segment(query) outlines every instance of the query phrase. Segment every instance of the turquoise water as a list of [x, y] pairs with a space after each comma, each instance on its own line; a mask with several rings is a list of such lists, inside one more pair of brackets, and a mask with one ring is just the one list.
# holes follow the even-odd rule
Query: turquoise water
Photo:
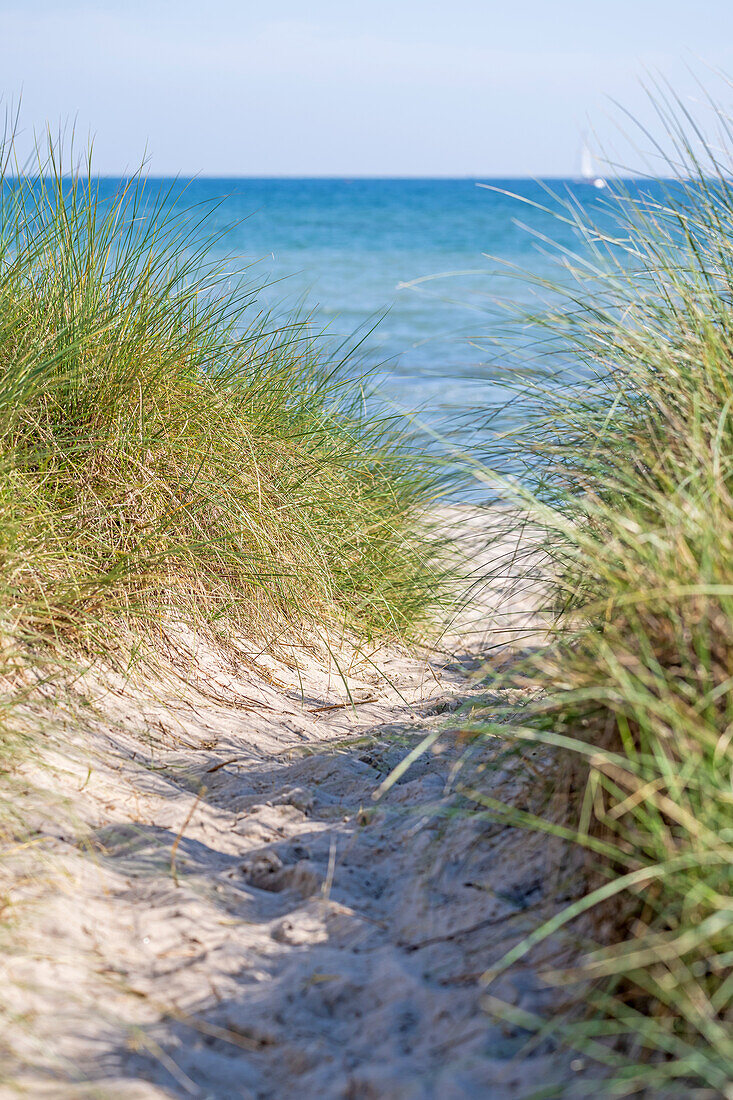
[[[480, 425], [484, 412], [502, 401], [506, 393], [497, 378], [507, 370], [507, 358], [496, 349], [506, 323], [496, 299], [531, 305], [534, 293], [526, 279], [509, 276], [502, 264], [539, 274], [551, 274], [553, 263], [541, 238], [550, 236], [567, 246], [578, 246], [569, 228], [529, 203], [548, 204], [546, 185], [528, 180], [490, 180], [491, 186], [517, 194], [530, 203], [478, 186], [475, 180], [315, 179], [200, 179], [186, 184], [181, 202], [189, 205], [222, 200], [210, 218], [208, 231], [223, 233], [213, 252], [226, 256], [233, 274], [245, 272], [248, 280], [261, 287], [260, 299], [281, 314], [300, 304], [331, 337], [365, 337], [360, 349], [361, 364], [377, 369], [375, 378], [386, 403], [414, 412], [435, 431], [471, 445], [466, 424]], [[603, 195], [586, 184], [553, 180], [552, 190], [602, 210]]]

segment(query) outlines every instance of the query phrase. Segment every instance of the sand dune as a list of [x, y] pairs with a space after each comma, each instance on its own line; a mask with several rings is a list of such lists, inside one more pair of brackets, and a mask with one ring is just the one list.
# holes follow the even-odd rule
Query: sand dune
[[[216, 647], [179, 628], [166, 631], [173, 657], [156, 678], [82, 677], [64, 697], [48, 701], [44, 753], [22, 765], [23, 800], [33, 832], [6, 867], [17, 917], [13, 948], [3, 962], [5, 1074], [4, 1094], [38, 1097], [387, 1098], [513, 1097], [567, 1069], [548, 1046], [527, 1046], [527, 1033], [494, 1021], [483, 1011], [481, 973], [536, 922], [536, 907], [545, 901], [550, 856], [545, 839], [465, 814], [454, 784], [467, 747], [460, 732], [466, 706], [490, 708], [493, 696], [471, 679], [468, 668], [486, 652], [498, 587], [495, 580], [475, 591], [436, 654], [385, 649], [360, 654], [345, 645], [292, 647], [292, 658]], [[530, 1013], [547, 1006], [549, 995], [534, 960], [491, 989]], [[534, 777], [525, 767], [503, 765], [484, 782], [500, 795], [531, 802]], [[428, 746], [382, 798], [373, 797], [408, 751], [427, 740]], [[491, 765], [492, 748], [481, 746], [481, 762]]]

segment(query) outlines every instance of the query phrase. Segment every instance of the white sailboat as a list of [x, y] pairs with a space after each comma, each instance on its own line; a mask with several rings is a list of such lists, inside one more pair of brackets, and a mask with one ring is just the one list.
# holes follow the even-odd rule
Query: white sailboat
[[596, 167], [593, 155], [586, 141], [584, 142], [581, 150], [580, 167], [580, 174], [583, 181], [590, 184], [598, 189], [604, 189], [607, 185], [606, 180], [596, 171]]

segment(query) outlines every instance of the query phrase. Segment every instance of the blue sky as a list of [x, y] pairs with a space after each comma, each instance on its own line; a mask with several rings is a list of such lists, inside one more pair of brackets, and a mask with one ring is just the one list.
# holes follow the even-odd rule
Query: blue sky
[[[700, 95], [688, 67], [720, 89], [709, 68], [733, 74], [733, 0], [397, 0], [271, 0], [270, 4], [245, 0], [0, 0], [0, 91], [6, 104], [21, 99], [25, 130], [74, 121], [80, 135], [94, 134], [97, 170], [112, 174], [137, 166], [147, 149], [151, 171], [161, 174], [284, 175], [564, 175], [576, 172], [581, 133], [591, 118], [599, 143], [624, 162], [632, 156], [608, 116], [619, 117], [608, 99], [617, 98], [634, 114], [656, 126], [639, 83], [645, 72], [664, 73], [687, 101]], [[722, 98], [733, 101], [733, 89], [724, 89]]]

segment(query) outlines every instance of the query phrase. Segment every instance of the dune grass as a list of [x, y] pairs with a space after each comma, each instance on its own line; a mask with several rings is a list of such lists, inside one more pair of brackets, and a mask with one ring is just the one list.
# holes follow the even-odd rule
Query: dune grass
[[66, 170], [72, 160], [52, 141], [31, 174], [14, 166], [11, 136], [0, 181], [0, 621], [4, 675], [16, 690], [25, 671], [72, 655], [127, 660], [137, 639], [150, 639], [172, 618], [229, 636], [237, 633], [275, 644], [280, 636], [344, 629], [363, 637], [405, 638], [422, 623], [440, 592], [436, 545], [421, 514], [438, 489], [434, 469], [405, 445], [405, 426], [399, 420], [366, 415], [352, 363], [331, 361], [305, 321], [277, 324], [257, 306], [256, 295], [208, 262], [207, 211], [172, 203], [138, 174], [110, 196], [94, 178], [91, 160], [76, 175]]
[[721, 112], [717, 147], [709, 145], [678, 103], [659, 102], [671, 142], [663, 191], [619, 183], [598, 223], [568, 202], [564, 215], [576, 223], [584, 245], [553, 292], [562, 301], [540, 320], [546, 327], [545, 350], [564, 349], [568, 369], [521, 403], [526, 426], [516, 440], [516, 452], [535, 482], [515, 495], [543, 535], [541, 551], [550, 585], [551, 642], [516, 674], [532, 693], [526, 706], [489, 730], [507, 738], [556, 746], [561, 768], [549, 776], [555, 794], [541, 829], [570, 832], [587, 854], [581, 893], [502, 962], [501, 971], [547, 935], [575, 926], [597, 944], [584, 952], [578, 971], [559, 977], [568, 990], [575, 981], [588, 1012], [575, 1008], [543, 1026], [605, 1070], [573, 1095], [733, 1097], [733, 193], [728, 122]]

